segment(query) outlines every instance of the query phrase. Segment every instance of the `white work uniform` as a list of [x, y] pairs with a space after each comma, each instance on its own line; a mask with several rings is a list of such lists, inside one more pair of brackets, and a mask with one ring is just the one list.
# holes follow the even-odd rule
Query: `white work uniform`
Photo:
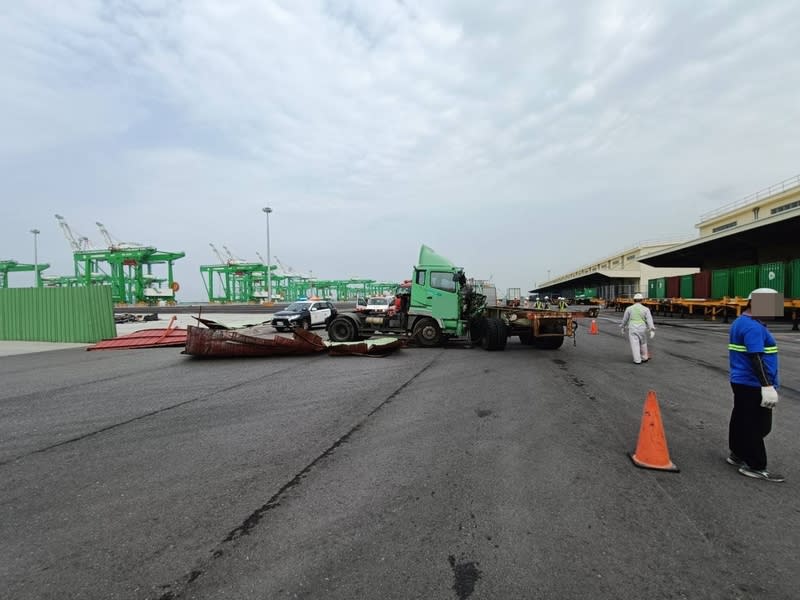
[[627, 307], [623, 315], [621, 326], [623, 330], [627, 327], [629, 340], [631, 348], [634, 363], [639, 364], [643, 361], [649, 360], [649, 356], [647, 344], [647, 336], [648, 330], [653, 331], [655, 328], [650, 310], [645, 306], [639, 302], [635, 302], [632, 306]]

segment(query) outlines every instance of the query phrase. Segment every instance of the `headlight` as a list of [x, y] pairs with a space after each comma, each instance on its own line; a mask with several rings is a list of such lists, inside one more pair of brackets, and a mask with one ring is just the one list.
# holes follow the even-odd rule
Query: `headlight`
[[299, 318], [301, 316], [299, 315], [292, 315], [288, 317], [288, 320], [295, 320]]

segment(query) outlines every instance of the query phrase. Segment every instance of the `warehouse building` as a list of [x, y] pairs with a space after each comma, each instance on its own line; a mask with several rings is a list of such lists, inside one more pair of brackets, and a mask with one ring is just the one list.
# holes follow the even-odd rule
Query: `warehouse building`
[[578, 300], [593, 297], [603, 299], [629, 298], [637, 291], [650, 298], [726, 300], [726, 298], [745, 297], [756, 287], [770, 287], [784, 293], [786, 298], [800, 300], [800, 174], [703, 215], [695, 226], [700, 234], [694, 240], [675, 242], [643, 242], [571, 272], [545, 282], [528, 293], [540, 295], [561, 296]]

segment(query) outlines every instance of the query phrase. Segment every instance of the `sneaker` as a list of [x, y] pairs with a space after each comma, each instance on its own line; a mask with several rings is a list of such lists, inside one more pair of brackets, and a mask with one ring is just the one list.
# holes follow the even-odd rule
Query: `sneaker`
[[746, 476], [759, 479], [776, 482], [785, 482], [785, 477], [777, 473], [766, 471], [768, 470], [761, 470], [753, 469], [745, 465], [739, 468], [739, 473]]
[[729, 453], [731, 454], [726, 458], [726, 462], [731, 465], [739, 467], [747, 466], [746, 462], [742, 460], [737, 456], [733, 453]]
[[649, 361], [650, 360], [648, 357], [647, 359], [643, 359], [642, 362], [643, 363], [645, 363]]

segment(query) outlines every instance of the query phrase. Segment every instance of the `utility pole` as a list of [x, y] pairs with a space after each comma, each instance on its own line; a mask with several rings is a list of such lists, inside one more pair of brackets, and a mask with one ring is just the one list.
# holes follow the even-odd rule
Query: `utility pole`
[[30, 230], [34, 237], [34, 253], [35, 275], [35, 287], [39, 288], [40, 280], [39, 270], [38, 263], [38, 235], [40, 234], [40, 230], [34, 228]]
[[269, 217], [269, 215], [273, 209], [269, 207], [265, 207], [261, 209], [266, 215], [266, 232], [267, 254], [267, 271], [268, 293], [268, 303], [272, 303], [273, 300], [271, 278], [271, 267], [270, 262], [271, 258], [270, 249]]

